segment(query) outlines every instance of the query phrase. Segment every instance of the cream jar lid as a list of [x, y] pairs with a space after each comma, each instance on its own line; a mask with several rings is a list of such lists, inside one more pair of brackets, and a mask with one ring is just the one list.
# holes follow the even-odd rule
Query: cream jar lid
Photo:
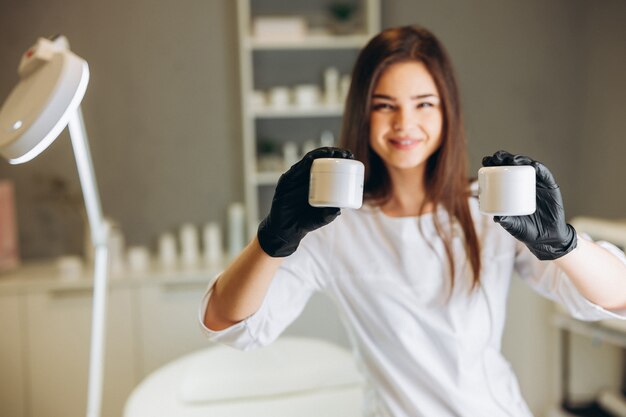
[[342, 158], [318, 158], [313, 161], [311, 171], [318, 173], [345, 173], [355, 175], [362, 175], [364, 172], [364, 165], [360, 161]]

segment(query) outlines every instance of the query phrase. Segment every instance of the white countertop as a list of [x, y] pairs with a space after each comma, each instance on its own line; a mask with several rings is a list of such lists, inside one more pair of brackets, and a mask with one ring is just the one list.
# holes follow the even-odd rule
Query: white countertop
[[[80, 275], [69, 277], [62, 274], [55, 260], [27, 261], [15, 270], [0, 272], [0, 293], [28, 292], [57, 290], [88, 289], [93, 287], [93, 265], [85, 264]], [[222, 269], [221, 267], [200, 265], [193, 267], [164, 268], [156, 262], [152, 262], [145, 271], [136, 271], [126, 270], [120, 273], [111, 273], [108, 285], [112, 288], [120, 286], [171, 285], [208, 284]]]

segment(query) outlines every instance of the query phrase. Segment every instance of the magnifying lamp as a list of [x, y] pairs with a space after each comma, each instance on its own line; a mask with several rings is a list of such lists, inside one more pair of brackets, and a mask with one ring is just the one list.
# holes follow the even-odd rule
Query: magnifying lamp
[[23, 54], [18, 69], [19, 81], [0, 109], [0, 154], [12, 164], [18, 164], [30, 161], [46, 149], [67, 126], [69, 131], [90, 227], [92, 242], [95, 249], [92, 324], [87, 406], [87, 417], [100, 417], [102, 395], [108, 270], [107, 226], [104, 221], [80, 105], [88, 85], [89, 73], [87, 62], [70, 51], [67, 39], [61, 35], [51, 39], [39, 38], [37, 42]]

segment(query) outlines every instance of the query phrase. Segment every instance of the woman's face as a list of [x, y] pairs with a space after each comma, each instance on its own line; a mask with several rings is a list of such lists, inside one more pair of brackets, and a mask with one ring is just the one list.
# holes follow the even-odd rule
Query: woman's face
[[424, 163], [440, 146], [443, 121], [440, 97], [435, 82], [423, 63], [414, 61], [394, 63], [382, 73], [375, 87], [371, 102], [370, 123], [370, 146], [384, 162], [390, 171], [397, 170], [424, 169]]

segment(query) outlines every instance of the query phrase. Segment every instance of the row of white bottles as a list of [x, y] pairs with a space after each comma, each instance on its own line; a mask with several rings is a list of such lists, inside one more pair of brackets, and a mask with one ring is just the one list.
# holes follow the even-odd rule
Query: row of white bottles
[[[233, 258], [242, 250], [245, 244], [245, 209], [242, 203], [233, 203], [228, 207], [227, 244], [227, 251], [224, 250], [222, 227], [216, 222], [209, 222], [200, 227], [190, 223], [184, 223], [176, 232], [165, 232], [158, 237], [156, 258], [154, 263], [156, 267], [166, 269], [203, 267], [218, 268], [224, 266], [224, 262]], [[112, 277], [121, 277], [125, 271], [136, 272], [146, 272], [153, 263], [153, 258], [147, 246], [132, 246], [126, 247], [125, 239], [121, 229], [116, 223], [107, 220], [109, 227], [109, 264]], [[68, 278], [77, 278], [83, 275], [83, 260], [77, 256], [65, 256], [58, 259], [58, 264], [61, 275]], [[88, 262], [93, 262], [93, 248], [89, 239], [86, 243], [86, 257]]]
[[202, 238], [200, 239], [198, 228], [192, 224], [188, 223], [181, 226], [178, 235], [178, 242], [175, 233], [165, 233], [160, 236], [158, 244], [158, 260], [160, 265], [165, 268], [173, 268], [178, 266], [191, 267], [200, 265], [201, 263], [208, 266], [220, 266], [224, 259], [221, 227], [216, 222], [209, 222], [202, 229]]
[[243, 249], [245, 242], [245, 227], [244, 223], [245, 213], [244, 207], [240, 202], [229, 205], [228, 212], [228, 237], [227, 241], [228, 251], [224, 254], [223, 243], [223, 235], [220, 225], [215, 222], [206, 223], [201, 229], [190, 223], [183, 224], [178, 231], [178, 243], [173, 233], [165, 233], [159, 238], [158, 249], [158, 259], [161, 266], [167, 268], [172, 268], [177, 266], [190, 267], [203, 265], [211, 267], [221, 267], [225, 259], [232, 259]]

